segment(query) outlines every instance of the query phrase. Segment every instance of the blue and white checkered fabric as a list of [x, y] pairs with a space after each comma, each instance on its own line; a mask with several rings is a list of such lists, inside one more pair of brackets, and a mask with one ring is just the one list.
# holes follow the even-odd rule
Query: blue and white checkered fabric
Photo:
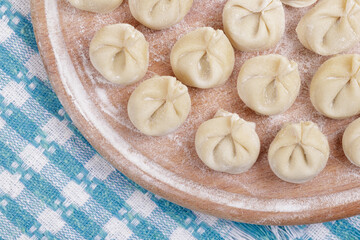
[[260, 226], [231, 222], [185, 209], [169, 202], [143, 189], [117, 171], [102, 158], [88, 143], [74, 126], [62, 107], [50, 86], [37, 48], [31, 22], [29, 0], [0, 0], [0, 221], [0, 239], [177, 239], [181, 240], [190, 239], [360, 239], [360, 216], [328, 223], [303, 226], [282, 227], [274, 226]]

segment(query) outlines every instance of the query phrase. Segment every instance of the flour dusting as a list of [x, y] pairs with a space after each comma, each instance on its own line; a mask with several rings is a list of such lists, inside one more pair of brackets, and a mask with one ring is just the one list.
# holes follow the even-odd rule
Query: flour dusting
[[[294, 217], [300, 217], [309, 211], [342, 206], [360, 200], [359, 170], [347, 161], [341, 149], [341, 137], [345, 128], [354, 118], [343, 120], [331, 120], [322, 116], [312, 107], [309, 97], [309, 87], [311, 79], [317, 69], [328, 57], [319, 56], [305, 49], [298, 40], [295, 31], [297, 23], [309, 8], [297, 9], [285, 6], [286, 18], [286, 33], [277, 46], [267, 51], [251, 53], [236, 52], [236, 62], [234, 71], [228, 82], [222, 87], [206, 90], [189, 88], [192, 101], [192, 109], [188, 119], [176, 132], [164, 137], [148, 137], [141, 134], [133, 126], [127, 116], [127, 102], [130, 95], [139, 83], [126, 87], [121, 87], [107, 82], [92, 66], [88, 56], [88, 50], [91, 39], [95, 32], [105, 25], [122, 22], [130, 24], [143, 33], [150, 44], [150, 64], [146, 79], [156, 75], [173, 75], [170, 64], [170, 51], [175, 42], [185, 34], [199, 27], [209, 26], [218, 29], [222, 29], [222, 10], [227, 0], [216, 0], [210, 1], [194, 0], [193, 8], [183, 21], [167, 30], [159, 31], [150, 30], [137, 22], [130, 14], [126, 0], [119, 9], [110, 14], [94, 14], [76, 10], [63, 0], [45, 0], [45, 6], [47, 26], [59, 73], [66, 93], [71, 99], [70, 106], [74, 106], [81, 115], [95, 130], [81, 129], [86, 132], [94, 131], [103, 137], [102, 141], [109, 144], [132, 163], [128, 166], [118, 165], [130, 172], [143, 171], [142, 179], [161, 188], [163, 184], [168, 185], [195, 198], [201, 199], [236, 209], [242, 209], [261, 212], [294, 213]], [[239, 114], [244, 120], [255, 122], [262, 146], [260, 156], [254, 167], [244, 174], [234, 175], [215, 172], [207, 168], [196, 155], [194, 144], [195, 133], [198, 126], [213, 116], [219, 108]], [[242, 65], [249, 58], [260, 55], [273, 53], [283, 55], [298, 63], [302, 81], [301, 93], [293, 106], [283, 114], [269, 117], [257, 115], [243, 104], [237, 94], [236, 87], [236, 79]], [[291, 184], [281, 181], [271, 172], [267, 159], [267, 149], [276, 134], [284, 124], [289, 122], [310, 121], [317, 123], [328, 138], [331, 148], [331, 156], [325, 170], [311, 182], [300, 185]], [[258, 221], [258, 223], [274, 222], [278, 220], [275, 215]], [[360, 45], [348, 52], [360, 53]], [[95, 135], [87, 135], [91, 143], [95, 142]], [[222, 208], [216, 210], [221, 213]], [[353, 187], [347, 188], [350, 183]]]

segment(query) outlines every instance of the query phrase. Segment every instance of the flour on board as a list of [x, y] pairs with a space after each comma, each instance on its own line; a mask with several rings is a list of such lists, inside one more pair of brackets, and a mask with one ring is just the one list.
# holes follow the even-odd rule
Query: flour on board
[[[164, 31], [153, 31], [141, 25], [131, 18], [127, 10], [128, 6], [125, 2], [120, 10], [110, 14], [92, 15], [71, 8], [65, 1], [45, 0], [46, 21], [50, 40], [56, 59], [57, 68], [67, 95], [71, 97], [71, 103], [86, 121], [115, 149], [131, 162], [128, 172], [143, 170], [142, 180], [153, 183], [158, 188], [168, 185], [195, 198], [207, 200], [221, 205], [239, 209], [267, 212], [297, 212], [297, 213], [343, 205], [360, 200], [360, 187], [344, 191], [335, 191], [325, 194], [326, 187], [319, 185], [320, 195], [307, 195], [308, 185], [297, 186], [295, 190], [299, 197], [286, 197], [286, 189], [294, 189], [294, 185], [282, 182], [272, 175], [267, 162], [267, 148], [273, 138], [284, 123], [311, 120], [317, 123], [329, 139], [330, 145], [339, 146], [339, 139], [345, 127], [352, 119], [341, 121], [334, 121], [323, 117], [314, 110], [309, 99], [308, 88], [311, 77], [317, 69], [327, 58], [316, 55], [304, 49], [297, 39], [294, 32], [297, 22], [307, 9], [296, 9], [285, 7], [287, 20], [286, 33], [280, 43], [274, 48], [263, 52], [243, 53], [237, 51], [235, 70], [230, 79], [223, 87], [207, 90], [189, 89], [194, 104], [190, 117], [178, 131], [163, 138], [149, 138], [138, 133], [132, 126], [126, 114], [127, 98], [137, 85], [124, 88], [115, 87], [102, 80], [98, 81], [99, 76], [92, 68], [87, 56], [87, 48], [93, 33], [105, 25], [123, 21], [133, 25], [144, 34], [150, 45], [150, 56], [151, 62], [147, 78], [156, 75], [172, 75], [169, 57], [170, 50], [176, 40], [188, 32], [202, 26], [210, 26], [217, 29], [222, 28], [221, 15], [225, 0], [205, 1], [195, 0], [193, 8], [184, 21]], [[256, 122], [262, 145], [261, 156], [253, 168], [248, 173], [235, 176], [211, 172], [198, 160], [193, 147], [193, 140], [196, 129], [203, 121], [211, 118], [218, 108], [238, 113], [244, 120]], [[237, 75], [243, 62], [253, 56], [271, 53], [282, 54], [298, 63], [302, 81], [302, 89], [297, 101], [290, 110], [280, 116], [266, 117], [257, 115], [244, 106], [236, 92], [236, 83]], [[355, 169], [343, 159], [341, 152], [334, 147], [332, 151], [335, 155], [329, 159], [329, 168], [339, 167], [333, 178], [326, 173], [326, 167], [320, 179], [330, 179], [332, 187], [350, 183], [352, 178], [360, 178]], [[134, 138], [124, 138], [107, 119], [115, 118]], [[251, 188], [258, 181], [266, 181], [277, 186], [275, 193], [265, 187]], [[186, 171], [197, 171], [201, 174], [185, 179]], [[82, 34], [78, 35], [64, 34], [67, 27]], [[220, 182], [233, 191], [216, 188], [216, 181]], [[76, 48], [68, 49], [68, 43], [73, 40], [77, 44]], [[92, 16], [92, 25], [89, 29], [85, 24]], [[173, 155], [182, 156], [181, 160], [173, 161]], [[207, 185], [208, 179], [213, 179], [215, 183]], [[360, 53], [359, 47], [349, 52]], [[85, 85], [94, 86], [90, 90]]]

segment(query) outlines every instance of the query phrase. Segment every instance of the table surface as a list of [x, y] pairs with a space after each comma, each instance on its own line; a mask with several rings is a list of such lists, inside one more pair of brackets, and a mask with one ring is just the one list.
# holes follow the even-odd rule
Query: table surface
[[260, 226], [233, 222], [212, 217], [177, 206], [145, 190], [117, 171], [94, 150], [72, 123], [52, 90], [40, 58], [32, 29], [29, 0], [0, 0], [0, 178], [0, 239], [40, 239], [44, 237], [51, 239], [205, 239], [360, 239], [360, 216], [327, 223], [298, 226]]

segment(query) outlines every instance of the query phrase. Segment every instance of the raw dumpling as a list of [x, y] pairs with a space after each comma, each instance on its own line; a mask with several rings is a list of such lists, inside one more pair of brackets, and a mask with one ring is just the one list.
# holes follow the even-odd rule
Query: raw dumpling
[[107, 1], [101, 0], [68, 0], [70, 4], [79, 9], [92, 12], [100, 13], [104, 13], [112, 11], [119, 7], [123, 1], [124, 0], [105, 0]]
[[344, 152], [347, 158], [354, 164], [360, 167], [360, 118], [350, 124], [346, 129], [343, 136], [342, 143]]
[[159, 30], [167, 28], [181, 21], [190, 10], [194, 0], [129, 0], [130, 11], [135, 19], [147, 27], [152, 29]]
[[146, 80], [137, 87], [130, 97], [128, 104], [128, 114], [131, 121], [138, 130], [146, 135], [155, 136], [162, 136], [174, 131], [186, 120], [191, 108], [191, 101], [187, 87], [173, 77], [165, 76], [160, 77], [156, 77]]
[[245, 62], [239, 74], [237, 86], [239, 95], [243, 102], [250, 108], [260, 114], [267, 115], [277, 115], [289, 109], [296, 99], [299, 93], [301, 82], [297, 63], [286, 58], [280, 55], [267, 55], [255, 57]]
[[307, 13], [300, 21], [296, 30], [300, 41], [305, 47], [321, 55], [331, 55], [340, 53], [352, 47], [360, 41], [360, 0], [321, 0], [318, 4]]
[[251, 168], [258, 158], [260, 150], [260, 141], [255, 130], [255, 123], [245, 121], [236, 114], [230, 113], [223, 110], [219, 110], [213, 119], [207, 121], [200, 125], [197, 131], [195, 139], [196, 152], [202, 161], [210, 168], [214, 170], [234, 174], [236, 174], [244, 172]]
[[185, 84], [189, 86], [201, 88], [210, 88], [222, 85], [226, 82], [232, 73], [234, 67], [235, 59], [234, 49], [222, 30], [215, 30], [209, 27], [203, 27], [189, 33], [176, 42], [171, 53], [171, 66], [177, 78]]
[[90, 47], [90, 59], [94, 67], [108, 80], [116, 84], [127, 85], [135, 82], [143, 78], [147, 71], [149, 63], [149, 45], [142, 33], [136, 30], [133, 26], [126, 24], [117, 24], [113, 25], [109, 25], [104, 27], [97, 32], [91, 42]]
[[223, 13], [223, 20], [224, 30], [235, 48], [244, 51], [256, 51], [268, 49], [276, 45], [279, 41], [284, 33], [285, 27], [285, 15], [283, 6], [280, 0], [229, 0], [226, 4]]
[[295, 183], [302, 183], [311, 180], [323, 170], [329, 158], [329, 147], [327, 139], [323, 134], [315, 123], [311, 122], [302, 122], [300, 123], [287, 125], [281, 129], [271, 144], [269, 149], [268, 156], [269, 163], [272, 170], [279, 178], [285, 181]]
[[309, 6], [315, 3], [318, 0], [281, 0], [282, 3], [290, 6], [298, 8], [305, 7]]
[[313, 78], [310, 87], [310, 94], [311, 102], [318, 111], [329, 118], [337, 119], [341, 119], [354, 116], [360, 113], [360, 55], [339, 55], [328, 60], [321, 66]]

